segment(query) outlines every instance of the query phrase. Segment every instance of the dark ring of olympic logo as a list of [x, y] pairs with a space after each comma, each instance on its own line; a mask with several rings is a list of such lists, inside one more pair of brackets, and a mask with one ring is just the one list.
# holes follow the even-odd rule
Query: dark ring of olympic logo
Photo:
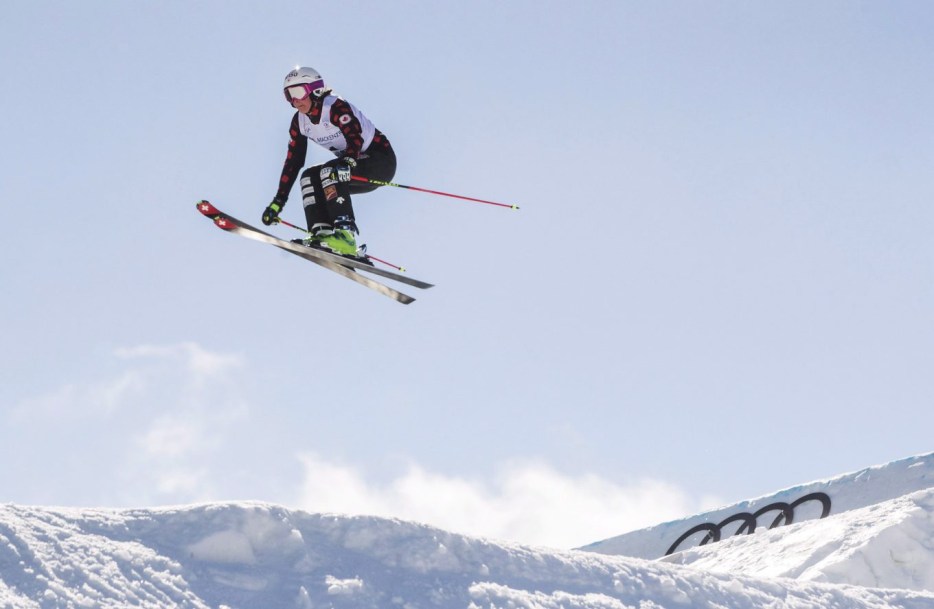
[[767, 505], [753, 513], [742, 512], [729, 516], [718, 524], [704, 523], [697, 525], [686, 532], [675, 541], [666, 552], [665, 556], [674, 553], [683, 542], [692, 536], [703, 531], [708, 531], [706, 535], [699, 545], [720, 541], [723, 527], [736, 522], [743, 522], [734, 535], [747, 534], [752, 534], [756, 529], [760, 517], [770, 512], [777, 511], [777, 515], [768, 528], [771, 529], [779, 526], [791, 524], [794, 520], [794, 509], [809, 501], [821, 502], [822, 508], [820, 519], [827, 517], [831, 510], [831, 498], [823, 492], [816, 492], [801, 497], [792, 503], [778, 502]]

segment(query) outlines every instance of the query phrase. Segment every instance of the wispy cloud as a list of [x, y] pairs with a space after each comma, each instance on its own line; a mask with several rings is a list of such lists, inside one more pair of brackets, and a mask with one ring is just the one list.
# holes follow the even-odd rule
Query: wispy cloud
[[224, 354], [210, 351], [193, 342], [187, 342], [173, 345], [142, 345], [129, 348], [116, 349], [115, 353], [118, 357], [126, 359], [143, 359], [166, 360], [180, 363], [197, 378], [221, 376], [241, 367], [244, 362], [243, 357], [238, 354]]
[[[35, 487], [55, 490], [36, 493], [55, 502], [94, 501], [111, 505], [180, 503], [238, 497], [296, 503], [305, 510], [388, 516], [422, 522], [463, 533], [555, 547], [575, 547], [702, 509], [706, 504], [667, 482], [648, 479], [622, 483], [590, 473], [569, 474], [544, 461], [516, 461], [503, 464], [490, 477], [446, 475], [414, 463], [392, 479], [374, 480], [366, 471], [307, 452], [300, 455], [301, 472], [296, 480], [294, 468], [273, 467], [296, 448], [276, 443], [276, 425], [264, 425], [266, 436], [260, 438], [244, 371], [249, 366], [242, 355], [212, 351], [193, 342], [167, 345], [140, 345], [116, 350], [102, 367], [112, 371], [109, 378], [70, 384], [18, 404], [4, 434], [10, 454], [28, 460]], [[244, 442], [253, 443], [260, 439], [276, 449], [272, 454], [243, 456]]]
[[[128, 408], [139, 409], [140, 405], [152, 403], [156, 397], [173, 394], [189, 406], [204, 408], [208, 383], [215, 387], [223, 382], [235, 379], [236, 372], [243, 366], [243, 357], [237, 354], [225, 354], [212, 352], [194, 343], [183, 343], [175, 345], [147, 345], [115, 349], [114, 357], [127, 362], [124, 369], [108, 379], [68, 384], [46, 393], [21, 401], [11, 412], [15, 420], [47, 416], [57, 418], [106, 418]], [[227, 404], [227, 411], [243, 409], [243, 402], [235, 401]]]
[[11, 411], [11, 417], [18, 421], [39, 417], [60, 418], [107, 417], [116, 412], [122, 405], [133, 402], [145, 393], [146, 381], [143, 375], [137, 370], [128, 370], [113, 378], [101, 381], [81, 384], [68, 384], [47, 393], [23, 400]]
[[[111, 377], [67, 385], [18, 403], [8, 417], [12, 426], [23, 431], [42, 426], [41, 438], [50, 437], [45, 447], [28, 447], [42, 457], [37, 464], [62, 451], [51, 437], [66, 438], [80, 453], [72, 453], [69, 468], [84, 481], [83, 487], [90, 495], [99, 495], [106, 501], [140, 504], [166, 501], [185, 502], [212, 498], [212, 479], [222, 478], [224, 458], [238, 449], [229, 442], [229, 436], [244, 426], [250, 412], [241, 377], [245, 359], [237, 354], [214, 352], [192, 342], [168, 345], [142, 345], [114, 350], [112, 361], [103, 362], [102, 367], [114, 371]], [[47, 473], [49, 479], [66, 474], [54, 470]]]
[[147, 454], [155, 458], [175, 459], [194, 452], [205, 445], [208, 434], [204, 428], [201, 420], [190, 420], [176, 416], [165, 416], [151, 422], [149, 428], [137, 436], [137, 444]]
[[713, 498], [698, 500], [675, 486], [663, 481], [646, 479], [628, 484], [620, 484], [593, 474], [569, 475], [541, 462], [512, 463], [504, 466], [492, 480], [469, 479], [432, 473], [414, 464], [393, 480], [380, 483], [368, 481], [364, 473], [350, 466], [330, 462], [313, 454], [302, 454], [300, 458], [306, 471], [300, 504], [307, 510], [396, 517], [430, 524], [449, 530], [481, 536], [563, 548], [575, 547], [694, 512], [716, 502]]

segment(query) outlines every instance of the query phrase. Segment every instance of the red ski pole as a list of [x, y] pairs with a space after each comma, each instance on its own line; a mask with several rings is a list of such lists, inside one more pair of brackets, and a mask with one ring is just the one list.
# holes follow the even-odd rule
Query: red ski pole
[[306, 234], [311, 234], [307, 230], [301, 227], [284, 220], [280, 217], [276, 217], [275, 220], [277, 222], [300, 231]]
[[405, 268], [394, 264], [376, 257], [366, 253], [367, 258], [383, 264], [404, 273], [406, 270]]
[[379, 186], [389, 186], [419, 191], [432, 194], [439, 195], [485, 204], [518, 210], [518, 206], [464, 196], [433, 190], [372, 179], [359, 176], [351, 176], [352, 180], [363, 182]]

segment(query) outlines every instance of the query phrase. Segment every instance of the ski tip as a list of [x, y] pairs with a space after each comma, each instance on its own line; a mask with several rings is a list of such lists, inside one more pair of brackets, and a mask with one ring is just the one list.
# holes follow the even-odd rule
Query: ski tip
[[220, 228], [224, 230], [231, 230], [237, 227], [236, 226], [235, 223], [225, 216], [221, 215], [213, 219], [214, 223]]
[[208, 200], [202, 200], [195, 204], [199, 212], [206, 216], [214, 216], [220, 213]]

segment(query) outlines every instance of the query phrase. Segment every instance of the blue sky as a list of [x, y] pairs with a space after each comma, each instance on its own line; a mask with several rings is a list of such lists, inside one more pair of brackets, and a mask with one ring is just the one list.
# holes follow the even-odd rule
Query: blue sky
[[[263, 2], [8, 2], [0, 28], [3, 99], [1, 193], [8, 228], [0, 246], [0, 317], [2, 502], [118, 506], [228, 499], [268, 500], [311, 509], [389, 513], [504, 537], [533, 520], [522, 540], [579, 545], [709, 504], [754, 496], [802, 482], [930, 450], [934, 289], [932, 282], [933, 7], [921, 2], [587, 2], [575, 7], [553, 2]], [[311, 65], [387, 134], [399, 155], [398, 182], [522, 205], [519, 213], [389, 188], [355, 199], [359, 224], [373, 254], [405, 265], [411, 274], [438, 284], [407, 308], [284, 253], [218, 232], [193, 209], [200, 198], [254, 223], [275, 192], [292, 113], [279, 90], [285, 73], [296, 64]], [[297, 192], [282, 217], [303, 221]], [[506, 512], [517, 515], [492, 529], [482, 527]], [[461, 520], [437, 505], [463, 505]]]

